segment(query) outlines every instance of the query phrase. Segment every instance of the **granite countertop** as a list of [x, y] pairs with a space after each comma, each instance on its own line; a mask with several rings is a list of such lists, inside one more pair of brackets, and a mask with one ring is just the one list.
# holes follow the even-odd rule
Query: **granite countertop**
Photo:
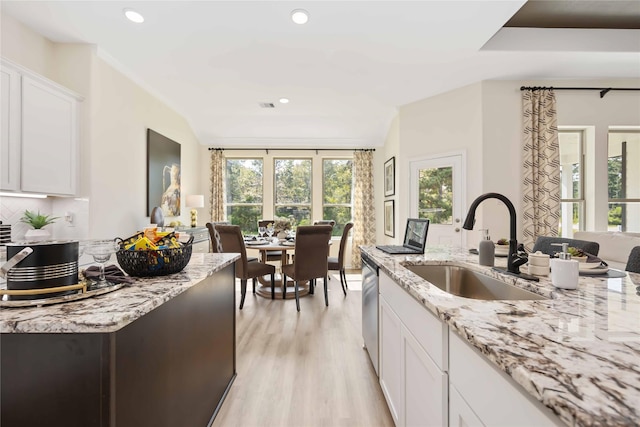
[[[532, 282], [497, 272], [488, 267], [478, 265], [478, 256], [450, 249], [430, 249], [421, 257], [392, 256], [371, 247], [362, 247], [363, 251], [374, 259], [382, 269], [419, 302], [436, 315], [454, 331], [500, 369], [508, 374], [532, 396], [551, 409], [568, 425], [639, 425], [640, 418], [640, 274], [628, 273], [622, 278], [607, 278], [580, 276], [578, 290], [562, 290], [554, 288], [549, 277], [541, 277], [539, 282]], [[448, 264], [464, 266], [550, 298], [549, 300], [509, 301], [485, 301], [468, 299], [450, 295], [403, 267], [408, 264]], [[496, 258], [496, 266], [506, 266], [506, 258]]]
[[193, 253], [187, 266], [180, 272], [172, 275], [146, 278], [134, 278], [135, 282], [113, 292], [91, 298], [40, 307], [16, 308], [1, 308], [0, 313], [0, 333], [109, 333], [117, 331], [159, 306], [175, 297], [214, 273], [233, 263], [240, 256], [232, 254]]

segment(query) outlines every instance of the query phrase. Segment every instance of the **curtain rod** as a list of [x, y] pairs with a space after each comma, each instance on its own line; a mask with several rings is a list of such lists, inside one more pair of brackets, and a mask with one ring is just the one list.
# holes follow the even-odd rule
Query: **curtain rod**
[[639, 91], [640, 88], [606, 88], [584, 87], [540, 87], [536, 86], [532, 87], [526, 86], [522, 86], [520, 89], [521, 91], [526, 90], [534, 90], [532, 91], [548, 89], [559, 90], [595, 90], [600, 91], [600, 98], [603, 98], [608, 92], [613, 90], [630, 91]]
[[375, 149], [342, 149], [338, 148], [334, 149], [315, 149], [303, 148], [299, 149], [295, 148], [271, 148], [267, 149], [263, 148], [215, 148], [211, 147], [207, 149], [210, 151], [216, 150], [217, 151], [233, 150], [231, 151], [259, 151], [264, 150], [268, 155], [269, 150], [276, 151], [315, 151], [317, 155], [318, 151], [361, 151], [366, 152], [371, 151], [375, 151]]

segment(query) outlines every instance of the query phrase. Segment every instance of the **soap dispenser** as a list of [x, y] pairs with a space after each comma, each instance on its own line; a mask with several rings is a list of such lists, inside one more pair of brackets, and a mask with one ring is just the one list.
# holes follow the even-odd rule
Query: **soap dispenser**
[[494, 266], [495, 250], [495, 246], [490, 238], [488, 229], [482, 229], [483, 234], [482, 239], [479, 244], [478, 250], [479, 256], [479, 264], [486, 266]]
[[576, 289], [578, 284], [579, 272], [579, 262], [571, 259], [571, 256], [568, 252], [568, 243], [550, 244], [554, 246], [562, 246], [562, 252], [558, 253], [558, 258], [554, 258], [550, 260], [551, 274], [552, 283], [555, 287], [563, 289]]

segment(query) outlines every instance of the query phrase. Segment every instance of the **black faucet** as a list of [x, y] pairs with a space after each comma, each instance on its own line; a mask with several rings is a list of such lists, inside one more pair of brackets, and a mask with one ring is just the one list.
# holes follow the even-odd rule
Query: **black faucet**
[[464, 223], [463, 228], [467, 230], [472, 230], [475, 222], [475, 213], [479, 204], [486, 199], [493, 198], [500, 200], [507, 206], [510, 216], [510, 230], [509, 249], [507, 261], [507, 272], [516, 275], [521, 275], [519, 267], [528, 261], [526, 254], [519, 254], [517, 250], [518, 246], [516, 238], [516, 217], [515, 208], [508, 198], [501, 194], [497, 193], [486, 193], [476, 198], [472, 203]]

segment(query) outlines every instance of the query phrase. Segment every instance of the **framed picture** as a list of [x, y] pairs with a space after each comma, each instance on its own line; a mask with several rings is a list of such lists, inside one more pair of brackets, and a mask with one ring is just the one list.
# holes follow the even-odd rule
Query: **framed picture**
[[391, 237], [395, 237], [395, 229], [394, 206], [394, 200], [385, 200], [384, 203], [384, 229], [385, 235]]
[[179, 216], [181, 207], [181, 148], [180, 144], [150, 129], [147, 129], [147, 215], [151, 215], [153, 208], [157, 206], [161, 208], [165, 217]]
[[384, 167], [384, 197], [395, 195], [395, 156], [385, 162]]

